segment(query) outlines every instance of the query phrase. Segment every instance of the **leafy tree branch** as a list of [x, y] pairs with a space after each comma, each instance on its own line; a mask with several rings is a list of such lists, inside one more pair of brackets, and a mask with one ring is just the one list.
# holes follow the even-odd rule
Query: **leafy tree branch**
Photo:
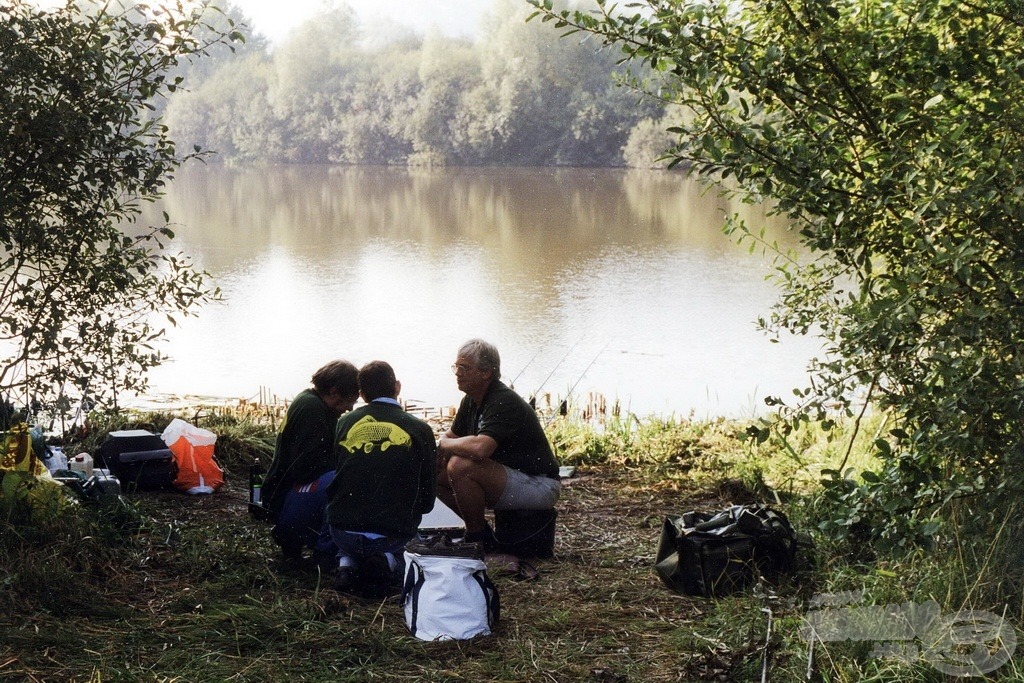
[[539, 18], [565, 32], [594, 34], [625, 63], [646, 65], [659, 74], [658, 94], [694, 113], [671, 131], [678, 137], [668, 155], [751, 202], [769, 198], [801, 237], [809, 262], [800, 266], [782, 262], [777, 270], [783, 291], [765, 329], [820, 334], [828, 353], [811, 365], [814, 380], [791, 407], [776, 396], [777, 417], [751, 428], [755, 437], [784, 436], [801, 423], [814, 422], [829, 430], [838, 412], [858, 422], [865, 409], [888, 412], [892, 429], [874, 441], [879, 467], [854, 481], [837, 471], [828, 479], [837, 529], [862, 530], [901, 543], [937, 539], [942, 512], [954, 501], [977, 507], [979, 521], [1022, 483], [1021, 462], [1024, 451], [1024, 267], [1024, 193], [1019, 161], [1024, 150], [1024, 63], [1020, 4], [1001, 0], [988, 4], [930, 0], [894, 4], [877, 0], [738, 1], [650, 0], [621, 10], [598, 0], [592, 10], [556, 8], [550, 0], [530, 0]]
[[218, 12], [204, 6], [70, 3], [48, 11], [21, 0], [0, 7], [0, 267], [0, 390], [7, 398], [49, 405], [56, 415], [67, 411], [73, 401], [88, 395], [91, 401], [116, 403], [119, 393], [144, 389], [146, 371], [163, 359], [153, 343], [161, 336], [160, 316], [168, 320], [218, 296], [184, 258], [165, 250], [173, 234], [167, 226], [136, 226], [140, 202], [155, 199], [176, 167], [202, 150], [179, 156], [165, 126], [151, 115], [154, 100], [177, 88], [180, 79], [167, 77], [181, 61], [199, 57], [214, 46], [241, 38], [233, 26], [214, 30], [206, 18]]

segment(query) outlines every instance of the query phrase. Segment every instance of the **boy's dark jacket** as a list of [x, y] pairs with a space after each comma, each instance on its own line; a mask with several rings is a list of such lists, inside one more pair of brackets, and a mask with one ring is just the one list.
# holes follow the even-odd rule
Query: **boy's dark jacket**
[[337, 476], [328, 488], [328, 520], [331, 525], [347, 531], [370, 532], [392, 537], [411, 537], [415, 535], [424, 514], [433, 508], [436, 492], [436, 445], [433, 432], [428, 424], [410, 415], [398, 405], [382, 402], [372, 402], [343, 416], [338, 422], [334, 450], [337, 461]]

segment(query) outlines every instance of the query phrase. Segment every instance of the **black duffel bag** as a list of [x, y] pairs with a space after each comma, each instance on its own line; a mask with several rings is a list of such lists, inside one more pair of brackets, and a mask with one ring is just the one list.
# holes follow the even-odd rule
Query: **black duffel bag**
[[760, 577], [772, 582], [796, 570], [797, 536], [784, 513], [761, 505], [737, 505], [714, 513], [691, 512], [665, 519], [655, 563], [656, 570], [663, 582], [674, 591], [689, 595], [719, 597], [739, 590], [753, 583]]

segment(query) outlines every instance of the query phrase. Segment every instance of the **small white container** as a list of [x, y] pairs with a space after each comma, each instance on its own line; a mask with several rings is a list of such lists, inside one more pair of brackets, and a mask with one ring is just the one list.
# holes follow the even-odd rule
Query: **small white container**
[[80, 472], [87, 478], [93, 476], [94, 465], [92, 456], [84, 452], [76, 455], [69, 460], [68, 467], [71, 471]]
[[56, 446], [50, 446], [51, 456], [43, 461], [47, 468], [51, 474], [59, 470], [68, 470], [68, 461], [61, 448]]

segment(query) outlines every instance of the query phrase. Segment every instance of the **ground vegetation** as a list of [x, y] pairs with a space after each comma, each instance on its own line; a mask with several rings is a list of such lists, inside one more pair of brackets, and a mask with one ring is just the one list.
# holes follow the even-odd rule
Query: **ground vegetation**
[[[936, 600], [945, 614], [968, 608], [998, 612], [1019, 624], [1021, 600], [1012, 569], [991, 564], [990, 541], [964, 536], [958, 553], [900, 555], [859, 553], [814, 527], [814, 469], [769, 444], [756, 449], [739, 438], [743, 423], [626, 418], [595, 427], [559, 417], [549, 425], [549, 435], [563, 463], [577, 465], [559, 504], [555, 557], [538, 563], [539, 581], [519, 581], [499, 565], [490, 567], [502, 599], [502, 618], [492, 636], [465, 642], [422, 643], [409, 636], [396, 600], [367, 600], [336, 592], [314, 564], [285, 564], [279, 557], [265, 525], [248, 517], [246, 492], [248, 466], [272, 445], [275, 432], [268, 415], [209, 408], [176, 415], [218, 432], [218, 458], [229, 474], [224, 488], [212, 495], [194, 496], [168, 491], [129, 494], [116, 501], [70, 505], [58, 514], [37, 507], [28, 520], [13, 513], [9, 498], [0, 497], [0, 677], [12, 680], [110, 681], [149, 680], [225, 681], [329, 680], [496, 681], [760, 681], [764, 670], [772, 681], [831, 681], [941, 681], [946, 676], [908, 642], [903, 656], [872, 654], [878, 644], [869, 640], [817, 643], [813, 656], [800, 630], [806, 616], [825, 596], [857, 596], [867, 606]], [[767, 503], [788, 513], [798, 529], [810, 531], [816, 543], [798, 574], [716, 600], [675, 594], [661, 584], [652, 566], [665, 516], [752, 502]], [[67, 448], [88, 448], [103, 441], [108, 429], [161, 429], [175, 414], [94, 415], [95, 419]], [[822, 467], [846, 455], [816, 431], [801, 436]], [[989, 671], [989, 680], [1019, 680], [1024, 667], [1018, 656]]]

